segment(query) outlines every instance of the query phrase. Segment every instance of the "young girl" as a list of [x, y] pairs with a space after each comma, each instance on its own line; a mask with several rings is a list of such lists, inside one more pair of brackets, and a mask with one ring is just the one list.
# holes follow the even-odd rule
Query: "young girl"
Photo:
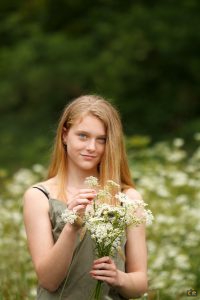
[[66, 207], [82, 215], [87, 206], [91, 204], [96, 195], [95, 190], [84, 187], [84, 181], [87, 176], [96, 176], [102, 185], [108, 180], [112, 180], [121, 185], [121, 190], [128, 195], [130, 199], [141, 199], [140, 195], [134, 188], [127, 162], [120, 118], [115, 108], [108, 102], [99, 96], [87, 95], [78, 98], [65, 107], [59, 123], [51, 162], [47, 180], [33, 186], [26, 191], [24, 197], [24, 218], [29, 248], [39, 283], [37, 294], [37, 299], [42, 300], [60, 299], [71, 300], [90, 300], [91, 292], [95, 286], [97, 279], [104, 282], [102, 300], [111, 299], [115, 300], [135, 298], [143, 294], [147, 289], [147, 259], [145, 239], [145, 225], [127, 228], [126, 239], [123, 245], [125, 262], [118, 255], [114, 258], [106, 257], [95, 259], [91, 239], [87, 232], [81, 240], [80, 235], [80, 227], [76, 224], [62, 224], [61, 214]]

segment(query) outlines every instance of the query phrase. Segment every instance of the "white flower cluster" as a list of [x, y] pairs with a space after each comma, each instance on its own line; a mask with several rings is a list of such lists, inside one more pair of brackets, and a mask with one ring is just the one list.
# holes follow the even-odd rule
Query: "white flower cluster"
[[120, 192], [119, 193], [115, 195], [115, 198], [119, 200], [119, 201], [123, 203], [127, 203], [129, 200], [128, 196], [124, 193]]
[[107, 180], [107, 185], [108, 189], [111, 188], [111, 189], [114, 188], [120, 188], [120, 185], [115, 182], [112, 180]]
[[98, 179], [97, 178], [93, 176], [90, 176], [86, 178], [84, 183], [90, 187], [92, 188], [93, 187], [97, 187], [98, 185]]
[[62, 218], [63, 222], [67, 223], [74, 224], [77, 219], [77, 217], [78, 217], [76, 213], [71, 210], [70, 211], [67, 207], [61, 215], [61, 220]]
[[109, 255], [113, 255], [115, 250], [119, 248], [121, 242], [121, 238], [124, 232], [126, 226], [125, 219], [125, 209], [121, 207], [116, 207], [101, 203], [97, 205], [95, 210], [87, 211], [85, 216], [86, 222], [85, 224], [87, 229], [90, 233], [92, 238], [95, 242], [96, 249], [98, 257]]
[[144, 210], [143, 214], [144, 220], [145, 218], [145, 222], [147, 225], [151, 225], [153, 220], [154, 220], [154, 217], [151, 211], [152, 210]]
[[[127, 225], [134, 224], [138, 224], [145, 223], [148, 225], [152, 224], [152, 222], [154, 218], [151, 211], [149, 210], [144, 209], [145, 205], [146, 207], [147, 205], [143, 200], [137, 199], [132, 200], [125, 194], [121, 192], [119, 192], [119, 193], [115, 195], [115, 198], [119, 200], [123, 205], [129, 213], [126, 214], [126, 223]], [[138, 218], [137, 216], [137, 212], [139, 208], [142, 208], [142, 211]], [[135, 213], [135, 218], [133, 218], [133, 216]]]
[[147, 205], [143, 200], [137, 199], [131, 200], [125, 193], [119, 192], [119, 193], [115, 195], [115, 198], [119, 200], [122, 204], [123, 202], [123, 205], [134, 205], [134, 207], [143, 207]]
[[[125, 232], [126, 228], [130, 225], [137, 226], [145, 222], [149, 224], [154, 219], [150, 210], [146, 210], [143, 208], [147, 205], [141, 200], [133, 200], [129, 199], [127, 195], [121, 192], [114, 194], [114, 198], [118, 200], [116, 205], [111, 205], [110, 201], [113, 196], [113, 190], [119, 190], [119, 185], [110, 179], [102, 190], [97, 191], [97, 197], [94, 204], [93, 209], [86, 210], [85, 217], [85, 225], [87, 229], [90, 233], [92, 238], [95, 242], [97, 254], [98, 257], [109, 255], [113, 255], [116, 249], [120, 248], [121, 240]], [[86, 183], [91, 182], [86, 177]], [[98, 179], [96, 183], [98, 186]]]
[[106, 198], [107, 203], [108, 201], [109, 203], [112, 197], [111, 193], [106, 189], [100, 189], [98, 192], [97, 196], [99, 200], [103, 202]]

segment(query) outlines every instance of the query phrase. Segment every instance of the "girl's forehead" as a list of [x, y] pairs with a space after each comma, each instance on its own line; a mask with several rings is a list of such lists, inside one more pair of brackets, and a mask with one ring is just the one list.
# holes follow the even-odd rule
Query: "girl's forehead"
[[102, 120], [101, 120], [97, 117], [90, 114], [91, 115], [80, 116], [82, 117], [77, 118], [72, 126], [75, 128], [79, 129], [88, 130], [94, 130], [101, 131], [103, 135], [104, 133], [105, 135], [105, 126]]
[[104, 124], [102, 120], [101, 120], [97, 117], [91, 114], [86, 114], [88, 115], [84, 115], [76, 118], [74, 122], [74, 125], [80, 125], [90, 123], [100, 124], [104, 126]]

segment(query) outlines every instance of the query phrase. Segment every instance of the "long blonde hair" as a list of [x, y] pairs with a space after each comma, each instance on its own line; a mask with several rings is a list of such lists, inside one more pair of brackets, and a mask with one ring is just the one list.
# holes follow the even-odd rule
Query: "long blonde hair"
[[67, 176], [67, 152], [63, 143], [63, 128], [69, 129], [74, 124], [76, 120], [89, 114], [99, 118], [103, 123], [105, 127], [107, 136], [104, 154], [98, 168], [100, 184], [104, 185], [107, 180], [112, 180], [121, 185], [122, 190], [130, 187], [134, 187], [129, 168], [125, 148], [121, 121], [117, 111], [110, 103], [99, 96], [93, 95], [84, 95], [74, 100], [65, 107], [59, 122], [53, 151], [48, 174], [48, 178], [51, 178], [57, 175], [59, 184], [58, 189], [58, 196], [65, 201], [66, 197], [65, 188]]

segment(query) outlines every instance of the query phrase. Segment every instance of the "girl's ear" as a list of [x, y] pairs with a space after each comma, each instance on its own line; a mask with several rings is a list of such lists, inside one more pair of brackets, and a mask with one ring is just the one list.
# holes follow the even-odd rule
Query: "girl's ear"
[[63, 126], [62, 136], [62, 140], [64, 145], [68, 144], [67, 143], [67, 139], [68, 131], [65, 126], [64, 128]]

